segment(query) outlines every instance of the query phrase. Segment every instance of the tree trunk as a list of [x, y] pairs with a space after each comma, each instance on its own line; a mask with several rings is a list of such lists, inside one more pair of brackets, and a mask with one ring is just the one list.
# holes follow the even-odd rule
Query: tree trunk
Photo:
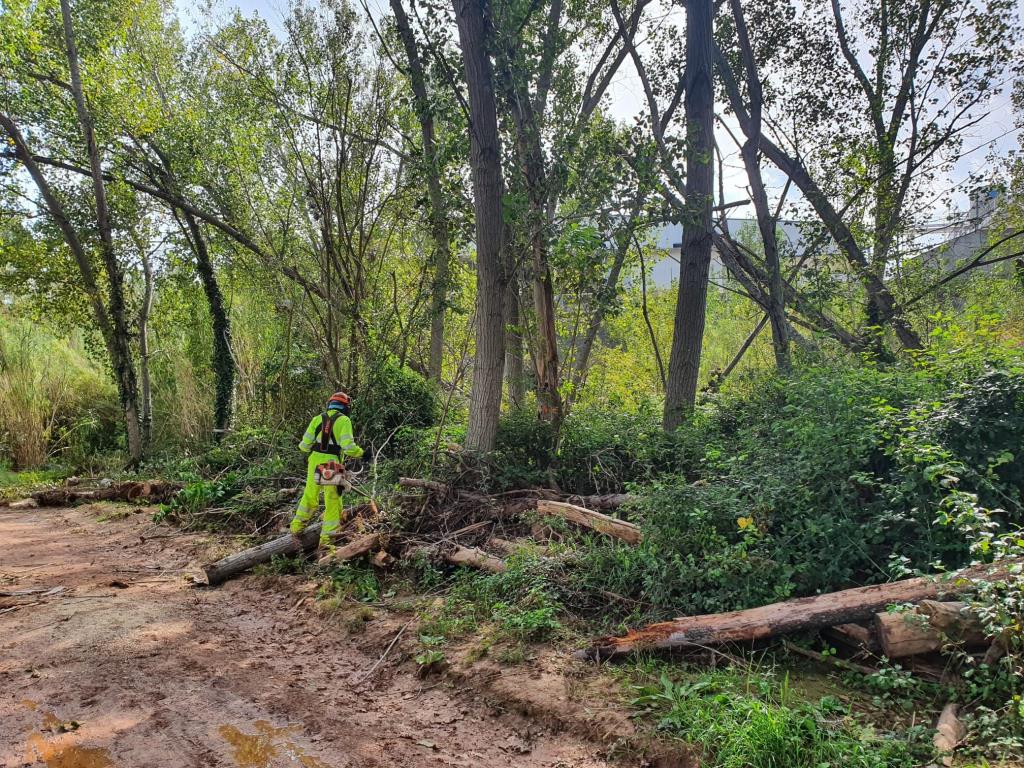
[[503, 560], [479, 549], [456, 546], [451, 552], [445, 555], [445, 560], [454, 565], [472, 567], [494, 573], [500, 573], [506, 571], [506, 565]]
[[[509, 279], [506, 288], [506, 324], [505, 375], [509, 408], [515, 409], [523, 408], [526, 396], [526, 378], [523, 359], [524, 354], [519, 301], [519, 281], [514, 268], [514, 258], [506, 258]], [[506, 239], [506, 250], [511, 250]]]
[[140, 462], [144, 454], [139, 406], [138, 384], [131, 354], [129, 330], [125, 308], [123, 271], [115, 251], [100, 155], [83, 89], [78, 55], [74, 35], [69, 0], [60, 0], [66, 50], [77, 117], [87, 151], [95, 201], [97, 227], [100, 238], [102, 259], [108, 282], [108, 311], [110, 320], [106, 342], [119, 393], [119, 397], [124, 414], [129, 455], [133, 464]]
[[945, 644], [962, 642], [971, 645], [982, 645], [987, 639], [978, 617], [971, 612], [964, 603], [923, 600], [914, 611], [890, 613], [878, 613], [875, 618], [875, 629], [882, 653], [891, 659], [939, 651]]
[[621, 637], [600, 638], [591, 648], [576, 653], [581, 658], [600, 659], [627, 654], [639, 650], [680, 648], [728, 643], [749, 643], [780, 635], [867, 620], [890, 605], [934, 599], [942, 595], [962, 593], [971, 589], [973, 582], [1004, 577], [1012, 568], [1020, 566], [1022, 560], [1016, 559], [995, 564], [974, 566], [944, 577], [920, 577], [889, 583], [796, 599], [741, 611], [680, 618], [647, 626]]
[[234, 399], [235, 365], [231, 349], [231, 335], [230, 320], [209, 253], [207, 242], [197, 221], [190, 213], [184, 212], [184, 218], [189, 229], [190, 239], [196, 259], [196, 268], [207, 300], [212, 322], [213, 340], [212, 360], [215, 377], [214, 438], [219, 441], [230, 428]]
[[[552, 278], [549, 262], [548, 221], [548, 183], [541, 134], [546, 104], [539, 97], [546, 98], [546, 88], [539, 86], [537, 104], [531, 98], [518, 63], [516, 50], [506, 50], [500, 58], [499, 82], [505, 100], [512, 115], [516, 154], [529, 203], [526, 221], [531, 260], [531, 289], [537, 326], [535, 355], [536, 389], [540, 418], [554, 424], [557, 431], [563, 417], [560, 384], [558, 345]], [[540, 65], [539, 80], [547, 81], [554, 54], [554, 36], [547, 35], [546, 54]], [[556, 27], [561, 13], [561, 2], [554, 0], [550, 10], [556, 17], [548, 22]]]
[[472, 174], [474, 194], [477, 272], [476, 325], [476, 348], [466, 447], [474, 451], [489, 451], [494, 448], [500, 414], [504, 357], [504, 317], [506, 279], [502, 255], [502, 233], [503, 229], [501, 153], [491, 64], [487, 51], [488, 31], [483, 0], [453, 0], [468, 91]]
[[[275, 555], [287, 556], [312, 551], [318, 544], [322, 522], [312, 524], [298, 537], [289, 533], [278, 537], [261, 545], [232, 554], [214, 563], [203, 566], [209, 586], [214, 586], [261, 563], [269, 562]], [[351, 509], [350, 514], [355, 516], [372, 510], [368, 504]]]
[[138, 339], [140, 363], [141, 401], [141, 428], [144, 450], [149, 451], [152, 443], [153, 407], [149, 365], [150, 357], [148, 326], [152, 307], [154, 290], [152, 268], [147, 244], [139, 240], [138, 245], [144, 276], [144, 292], [138, 318]]
[[784, 371], [790, 368], [789, 334], [785, 314], [785, 291], [779, 255], [776, 217], [770, 209], [760, 166], [760, 142], [762, 130], [762, 118], [763, 98], [761, 84], [741, 5], [739, 0], [730, 0], [743, 62], [747, 73], [748, 95], [750, 109], [743, 128], [747, 138], [741, 150], [764, 251], [766, 269], [768, 274], [768, 304], [766, 311], [771, 324], [773, 348], [777, 368]]
[[639, 213], [640, 200], [637, 199], [619, 236], [613, 261], [605, 280], [595, 298], [591, 317], [575, 360], [572, 387], [565, 403], [566, 416], [574, 403], [586, 381], [591, 353], [611, 301], [614, 297], [623, 265], [630, 246]]
[[428, 373], [430, 379], [441, 382], [444, 335], [444, 320], [450, 276], [450, 228], [448, 210], [442, 189], [438, 154], [436, 148], [434, 121], [429, 99], [423, 62], [408, 17], [401, 0], [390, 0], [399, 36], [406, 54], [408, 74], [414, 97], [414, 106], [421, 129], [422, 156], [430, 209], [429, 219], [434, 247], [434, 273], [431, 288], [431, 324]]
[[714, 106], [712, 72], [712, 26], [713, 14], [711, 0], [694, 0], [687, 5], [686, 37], [686, 61], [684, 73], [685, 109], [687, 132], [686, 171], [686, 212], [677, 303], [667, 382], [663, 426], [667, 431], [675, 430], [695, 404], [706, 313], [706, 297], [711, 255], [711, 213], [713, 190], [713, 114]]

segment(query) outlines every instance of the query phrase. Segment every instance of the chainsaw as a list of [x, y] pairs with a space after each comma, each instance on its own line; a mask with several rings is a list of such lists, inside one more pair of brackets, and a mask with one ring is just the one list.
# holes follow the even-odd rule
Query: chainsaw
[[372, 496], [354, 485], [362, 471], [356, 472], [346, 468], [342, 463], [335, 461], [330, 461], [317, 466], [314, 471], [314, 481], [319, 486], [332, 486], [337, 487], [343, 492], [353, 491], [367, 499], [375, 515], [378, 511], [377, 502]]
[[317, 466], [314, 471], [314, 480], [317, 485], [322, 486], [335, 486], [340, 487], [347, 491], [352, 489], [353, 483], [358, 474], [346, 469], [343, 463], [335, 461], [330, 461]]

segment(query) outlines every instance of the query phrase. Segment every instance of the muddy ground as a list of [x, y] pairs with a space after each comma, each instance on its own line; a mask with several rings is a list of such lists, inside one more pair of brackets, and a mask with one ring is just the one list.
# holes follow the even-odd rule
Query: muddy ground
[[530, 672], [538, 685], [509, 677], [499, 668], [420, 681], [396, 651], [360, 685], [406, 617], [383, 616], [369, 620], [366, 631], [355, 635], [341, 628], [336, 617], [318, 614], [300, 579], [240, 578], [216, 589], [197, 587], [192, 580], [204, 558], [224, 542], [155, 525], [146, 511], [125, 514], [129, 507], [0, 510], [0, 593], [48, 590], [0, 597], [0, 765], [69, 768], [225, 766], [230, 768], [418, 766], [554, 766], [588, 768], [610, 765], [607, 732], [587, 739], [587, 728], [566, 727], [557, 717], [523, 716], [530, 708], [502, 703], [501, 689], [563, 699], [570, 682], [557, 673]]

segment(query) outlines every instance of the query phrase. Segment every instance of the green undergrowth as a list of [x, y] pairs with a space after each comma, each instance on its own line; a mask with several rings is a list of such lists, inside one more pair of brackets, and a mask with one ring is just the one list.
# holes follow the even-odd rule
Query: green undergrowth
[[525, 660], [530, 645], [557, 639], [563, 634], [568, 613], [558, 593], [558, 564], [544, 561], [535, 553], [524, 550], [509, 556], [506, 569], [503, 573], [486, 574], [465, 569], [446, 572], [423, 558], [412, 566], [414, 583], [419, 590], [443, 595], [429, 602], [420, 611], [419, 638], [425, 653], [432, 659], [445, 645], [471, 637], [476, 641], [470, 656], [481, 656], [496, 652], [500, 661], [515, 662]]
[[71, 473], [68, 469], [59, 467], [30, 470], [16, 471], [0, 467], [0, 500], [11, 500], [25, 497], [35, 491], [52, 486], [62, 480]]
[[158, 466], [158, 470], [183, 482], [185, 488], [170, 502], [162, 506], [156, 517], [190, 530], [205, 530], [238, 533], [260, 533], [272, 528], [287, 507], [294, 506], [295, 488], [300, 488], [305, 479], [305, 469], [289, 437], [264, 430], [244, 430], [229, 434], [221, 443], [208, 446], [194, 455], [169, 460]]
[[663, 735], [698, 746], [702, 754], [702, 767], [718, 768], [908, 768], [926, 763], [932, 758], [931, 731], [912, 719], [894, 727], [891, 717], [882, 729], [873, 722], [886, 712], [866, 713], [863, 701], [836, 683], [819, 678], [797, 678], [773, 665], [711, 669], [671, 664], [648, 659], [636, 662], [620, 671], [633, 693], [633, 705], [637, 718]]

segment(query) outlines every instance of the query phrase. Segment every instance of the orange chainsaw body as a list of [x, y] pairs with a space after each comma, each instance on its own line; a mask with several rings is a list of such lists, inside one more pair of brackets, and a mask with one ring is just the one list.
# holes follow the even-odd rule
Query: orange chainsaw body
[[347, 484], [347, 474], [342, 463], [335, 461], [330, 461], [317, 466], [314, 472], [314, 479], [317, 485], [326, 486], [338, 486]]

